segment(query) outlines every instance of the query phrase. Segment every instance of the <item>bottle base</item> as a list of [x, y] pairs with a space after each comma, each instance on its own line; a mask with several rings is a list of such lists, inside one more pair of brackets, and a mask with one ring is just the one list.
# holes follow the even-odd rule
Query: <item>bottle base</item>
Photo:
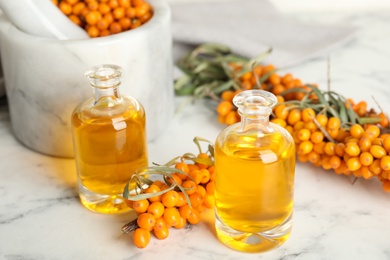
[[128, 212], [133, 210], [127, 206], [124, 199], [121, 194], [113, 195], [97, 194], [92, 192], [87, 189], [81, 184], [79, 182], [79, 195], [82, 205], [88, 209], [94, 212], [105, 214], [119, 214]]
[[238, 251], [252, 253], [256, 253], [265, 252], [271, 250], [280, 246], [287, 240], [290, 235], [292, 228], [292, 215], [285, 221], [280, 225], [270, 230], [258, 233], [248, 233], [235, 230], [225, 225], [216, 213], [216, 221], [215, 226], [218, 239], [224, 244], [230, 248]]

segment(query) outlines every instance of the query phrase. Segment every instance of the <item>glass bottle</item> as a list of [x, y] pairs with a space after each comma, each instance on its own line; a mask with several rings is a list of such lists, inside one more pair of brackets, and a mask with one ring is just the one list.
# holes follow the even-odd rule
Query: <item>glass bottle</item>
[[137, 169], [148, 165], [147, 154], [147, 146], [145, 126], [145, 112], [143, 106], [134, 98], [120, 95], [118, 90], [123, 72], [120, 66], [112, 65], [101, 65], [92, 68], [85, 73], [94, 91], [94, 96], [78, 105], [72, 115], [72, 131], [76, 165], [77, 169], [79, 193], [82, 204], [90, 210], [101, 213], [112, 214], [125, 212], [131, 210], [126, 205], [122, 196], [123, 190], [132, 173]]
[[238, 111], [241, 116], [241, 121], [224, 129], [217, 137], [215, 145], [215, 192], [216, 230], [219, 240], [229, 247], [239, 251], [248, 252], [264, 252], [283, 244], [289, 236], [292, 226], [293, 199], [295, 164], [295, 144], [290, 134], [283, 128], [269, 121], [269, 117], [277, 101], [276, 97], [272, 93], [262, 90], [247, 90], [234, 96], [233, 103], [238, 107]]

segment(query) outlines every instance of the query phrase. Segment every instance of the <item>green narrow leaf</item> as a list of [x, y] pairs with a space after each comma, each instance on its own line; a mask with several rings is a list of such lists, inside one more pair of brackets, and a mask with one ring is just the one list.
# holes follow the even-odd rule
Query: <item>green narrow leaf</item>
[[305, 85], [307, 86], [311, 89], [314, 94], [316, 94], [320, 102], [321, 103], [328, 106], [329, 105], [328, 103], [319, 89], [309, 84]]

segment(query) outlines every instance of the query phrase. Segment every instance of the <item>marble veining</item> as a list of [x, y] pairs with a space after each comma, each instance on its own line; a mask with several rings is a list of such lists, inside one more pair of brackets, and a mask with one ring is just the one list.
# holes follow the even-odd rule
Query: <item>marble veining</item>
[[[202, 223], [189, 229], [172, 230], [169, 237], [162, 241], [153, 238], [146, 249], [138, 249], [134, 246], [130, 235], [121, 235], [120, 228], [131, 219], [133, 215], [110, 216], [95, 214], [83, 208], [77, 198], [75, 164], [73, 160], [50, 157], [34, 152], [20, 143], [13, 135], [7, 103], [2, 99], [0, 103], [0, 211], [0, 259], [12, 260], [80, 259], [219, 259], [233, 260], [238, 259], [327, 260], [331, 259], [362, 260], [368, 259], [383, 260], [390, 259], [389, 243], [390, 239], [389, 208], [390, 194], [383, 192], [378, 180], [359, 180], [355, 182], [351, 179], [301, 163], [297, 164], [293, 231], [287, 242], [276, 250], [262, 254], [246, 254], [230, 250], [217, 240], [213, 225], [214, 219], [213, 210], [204, 211]], [[375, 102], [369, 97], [374, 96], [385, 111], [390, 111], [390, 47], [390, 17], [386, 11], [378, 12], [295, 14], [291, 16], [306, 22], [333, 23], [347, 23], [360, 28], [351, 42], [333, 49], [331, 53], [331, 88], [356, 100], [367, 100], [370, 106], [376, 108]], [[216, 115], [205, 101], [199, 100], [182, 107], [175, 115], [159, 138], [149, 143], [150, 162], [163, 163], [186, 152], [198, 152], [192, 141], [194, 136], [200, 136], [213, 141], [224, 126], [217, 124]], [[318, 83], [321, 89], [327, 88], [327, 57], [320, 56], [293, 67], [287, 68], [282, 72], [290, 72], [304, 81]], [[187, 99], [176, 97], [174, 105], [177, 109]]]

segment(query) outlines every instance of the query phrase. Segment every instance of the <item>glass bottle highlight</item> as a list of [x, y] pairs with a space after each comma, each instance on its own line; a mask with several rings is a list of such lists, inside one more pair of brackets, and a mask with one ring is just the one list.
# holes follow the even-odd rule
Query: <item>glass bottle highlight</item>
[[145, 126], [145, 111], [141, 104], [134, 98], [120, 95], [118, 90], [123, 72], [119, 66], [113, 65], [101, 65], [92, 68], [85, 73], [94, 91], [94, 96], [78, 105], [72, 115], [72, 134], [78, 178], [79, 193], [82, 204], [90, 210], [101, 213], [112, 214], [125, 212], [131, 210], [126, 205], [122, 196], [123, 189], [135, 170], [148, 165], [147, 154], [147, 146]]
[[285, 242], [290, 234], [292, 226], [293, 200], [295, 164], [295, 144], [290, 134], [283, 128], [268, 121], [273, 107], [278, 101], [272, 93], [261, 90], [248, 90], [240, 93], [234, 97], [233, 101], [241, 116], [241, 121], [224, 129], [217, 137], [215, 145], [215, 164], [216, 170], [215, 189], [216, 230], [218, 238], [226, 245], [238, 251], [251, 252], [263, 252], [279, 246]]

